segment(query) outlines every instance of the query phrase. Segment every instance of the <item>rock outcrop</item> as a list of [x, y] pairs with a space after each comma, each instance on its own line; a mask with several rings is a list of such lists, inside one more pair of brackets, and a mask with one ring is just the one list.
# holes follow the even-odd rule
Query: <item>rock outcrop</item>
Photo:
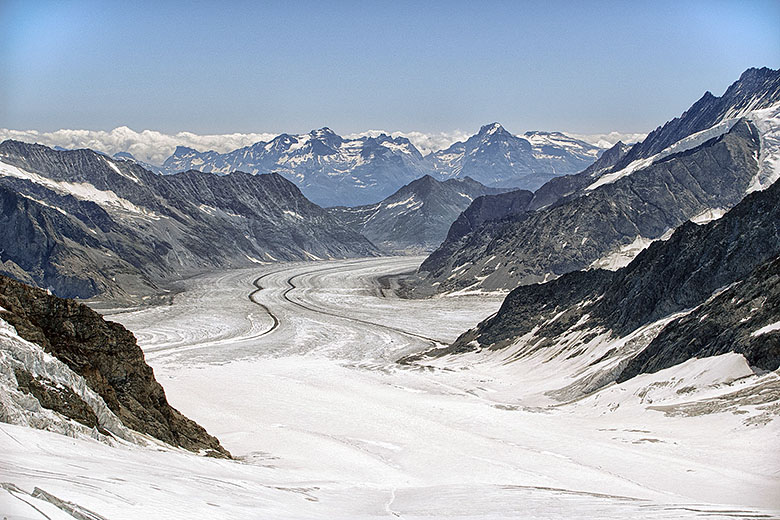
[[[74, 372], [84, 378], [90, 388], [101, 397], [107, 406], [127, 428], [156, 438], [171, 445], [218, 457], [231, 457], [217, 439], [207, 433], [201, 426], [184, 416], [168, 404], [163, 388], [154, 378], [153, 370], [144, 362], [144, 355], [132, 333], [118, 324], [106, 321], [97, 313], [88, 307], [73, 300], [60, 298], [0, 275], [0, 317], [14, 327], [21, 338], [38, 345], [64, 363]], [[89, 407], [71, 391], [53, 385], [22, 370], [17, 369], [16, 378], [20, 388], [35, 397], [43, 407], [60, 413], [90, 427], [98, 426], [96, 416]]]

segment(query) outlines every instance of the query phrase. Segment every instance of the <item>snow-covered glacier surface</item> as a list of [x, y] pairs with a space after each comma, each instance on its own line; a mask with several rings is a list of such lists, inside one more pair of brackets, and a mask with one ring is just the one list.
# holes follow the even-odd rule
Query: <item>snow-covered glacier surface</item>
[[0, 512], [11, 518], [74, 518], [73, 510], [87, 518], [330, 518], [485, 518], [776, 518], [780, 509], [780, 463], [778, 457], [779, 421], [746, 424], [739, 408], [690, 407], [697, 398], [713, 399], [759, 381], [772, 389], [777, 375], [754, 376], [738, 354], [693, 361], [655, 374], [642, 376], [563, 406], [550, 406], [545, 393], [579, 369], [576, 358], [548, 364], [506, 363], [506, 354], [470, 355], [407, 367], [394, 363], [401, 356], [447, 342], [497, 310], [503, 298], [485, 294], [412, 301], [383, 296], [376, 277], [415, 269], [422, 259], [406, 257], [274, 265], [202, 276], [188, 281], [171, 305], [126, 311], [108, 316], [134, 330], [172, 405], [207, 428], [238, 460], [230, 461], [199, 457], [180, 450], [120, 443], [112, 447], [84, 436], [74, 438], [20, 426], [0, 425]]

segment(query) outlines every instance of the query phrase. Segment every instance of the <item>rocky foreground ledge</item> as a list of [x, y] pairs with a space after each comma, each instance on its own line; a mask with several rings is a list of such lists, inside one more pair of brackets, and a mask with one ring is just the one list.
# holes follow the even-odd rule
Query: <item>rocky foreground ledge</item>
[[[102, 316], [85, 305], [70, 299], [63, 299], [0, 275], [0, 318], [14, 327], [21, 338], [37, 345], [69, 367], [75, 373], [83, 377], [89, 387], [100, 396], [111, 411], [128, 428], [153, 437], [171, 445], [215, 457], [230, 458], [230, 453], [221, 446], [219, 440], [207, 433], [205, 429], [169, 405], [162, 387], [155, 379], [152, 368], [146, 364], [143, 353], [132, 333], [119, 324], [105, 321]], [[14, 372], [20, 390], [35, 397], [42, 407], [59, 413], [89, 427], [101, 428], [89, 405], [71, 391], [17, 367]]]

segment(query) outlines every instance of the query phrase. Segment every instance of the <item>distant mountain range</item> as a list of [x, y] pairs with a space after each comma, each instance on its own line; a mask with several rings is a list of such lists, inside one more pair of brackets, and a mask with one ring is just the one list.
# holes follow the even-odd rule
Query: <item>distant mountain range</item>
[[159, 282], [209, 269], [249, 266], [264, 262], [378, 255], [377, 249], [363, 236], [341, 224], [327, 212], [305, 198], [294, 184], [275, 174], [257, 176], [238, 172], [223, 177], [194, 171], [164, 176], [152, 173], [131, 161], [113, 159], [90, 150], [62, 151], [14, 141], [0, 143], [0, 254], [0, 273], [51, 290], [59, 296], [87, 298], [100, 294], [132, 300], [160, 292]]
[[[766, 69], [749, 69], [720, 98], [707, 93], [687, 111], [650, 134], [634, 147], [619, 142], [605, 151], [559, 133], [528, 132], [516, 137], [497, 123], [483, 126], [475, 136], [424, 157], [407, 138], [384, 135], [346, 139], [325, 128], [302, 135], [284, 135], [224, 154], [180, 147], [155, 174], [127, 152], [112, 157], [89, 150], [58, 151], [15, 141], [0, 143], [0, 221], [6, 231], [0, 235], [0, 272], [52, 290], [62, 296], [90, 297], [99, 294], [132, 299], [160, 292], [161, 281], [208, 269], [236, 267], [261, 262], [360, 256], [436, 249], [404, 287], [408, 296], [457, 291], [510, 290], [518, 285], [551, 280], [568, 272], [597, 267], [616, 269], [628, 263], [638, 252], [690, 219], [701, 222], [721, 216], [749, 193], [773, 183], [780, 174], [780, 72]], [[326, 211], [307, 199], [301, 188], [324, 204], [347, 201]], [[506, 190], [508, 185], [525, 185], [532, 189]], [[377, 200], [381, 202], [351, 206], [365, 200]]]
[[519, 285], [546, 281], [566, 273], [590, 267], [621, 267], [648, 245], [689, 219], [700, 221], [718, 217], [739, 202], [745, 194], [769, 185], [780, 176], [777, 166], [780, 156], [780, 72], [766, 68], [747, 70], [720, 98], [707, 93], [682, 115], [649, 134], [646, 140], [629, 148], [620, 142], [579, 174], [554, 178], [533, 193], [525, 192], [488, 196], [477, 200], [454, 223], [444, 243], [423, 263], [417, 277], [408, 281], [411, 294], [424, 295], [446, 291], [511, 289]]
[[520, 137], [512, 135], [497, 123], [481, 127], [479, 132], [465, 142], [458, 142], [446, 149], [423, 156], [408, 139], [382, 134], [376, 137], [342, 138], [326, 127], [303, 135], [282, 134], [269, 142], [261, 142], [226, 153], [200, 152], [191, 148], [178, 147], [160, 168], [163, 173], [172, 173], [194, 169], [206, 172], [225, 174], [237, 170], [253, 173], [277, 172], [298, 185], [304, 194], [314, 202], [323, 206], [351, 206], [375, 203], [391, 195], [402, 186], [427, 174], [439, 180], [469, 177], [489, 186], [535, 189], [556, 176], [580, 171], [596, 160], [602, 149], [559, 133], [529, 132]]
[[386, 253], [405, 253], [431, 251], [443, 241], [452, 222], [474, 199], [487, 194], [499, 193], [504, 190], [496, 188], [489, 188], [469, 177], [438, 181], [428, 174], [400, 188], [397, 192], [376, 204], [354, 207], [330, 207], [328, 211], [346, 225], [365, 236]]

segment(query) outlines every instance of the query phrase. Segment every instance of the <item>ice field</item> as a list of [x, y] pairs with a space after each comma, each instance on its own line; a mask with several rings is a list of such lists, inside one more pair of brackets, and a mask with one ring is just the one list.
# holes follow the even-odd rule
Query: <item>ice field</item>
[[[237, 460], [215, 460], [158, 445], [108, 444], [15, 426], [0, 424], [0, 509], [7, 518], [74, 518], [67, 508], [93, 519], [166, 518], [405, 518], [622, 518], [771, 518], [780, 516], [780, 424], [776, 419], [749, 425], [736, 409], [667, 413], [664, 409], [760, 384], [776, 392], [778, 374], [754, 375], [738, 354], [693, 361], [652, 375], [643, 375], [566, 405], [554, 405], [543, 393], [570, 365], [509, 363], [499, 355], [471, 355], [403, 366], [396, 359], [449, 341], [497, 310], [504, 295], [444, 296], [426, 300], [403, 300], [381, 292], [378, 277], [414, 270], [423, 257], [382, 258], [269, 265], [253, 269], [210, 274], [187, 280], [170, 305], [118, 311], [106, 317], [133, 330], [172, 405], [216, 435]], [[71, 504], [57, 508], [34, 488]]]

